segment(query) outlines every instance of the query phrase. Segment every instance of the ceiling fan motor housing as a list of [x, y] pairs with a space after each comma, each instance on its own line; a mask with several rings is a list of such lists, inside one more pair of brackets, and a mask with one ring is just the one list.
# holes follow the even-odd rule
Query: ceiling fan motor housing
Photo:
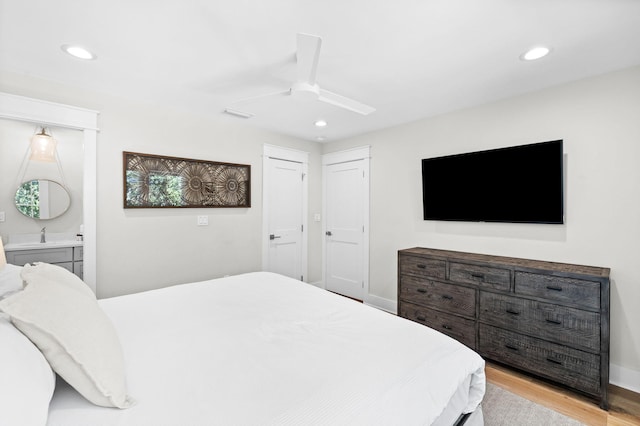
[[308, 82], [295, 82], [292, 86], [290, 90], [290, 94], [296, 98], [302, 100], [317, 100], [319, 96], [320, 90], [318, 84], [311, 84]]

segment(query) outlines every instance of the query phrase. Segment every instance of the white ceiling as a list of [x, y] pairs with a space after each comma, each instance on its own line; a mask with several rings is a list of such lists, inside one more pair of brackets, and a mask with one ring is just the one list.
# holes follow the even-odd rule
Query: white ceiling
[[[209, 116], [254, 125], [304, 139], [332, 141], [610, 71], [640, 64], [640, 0], [229, 0], [0, 0], [0, 70], [27, 74], [83, 88], [171, 106]], [[247, 120], [222, 113], [238, 99], [289, 89], [295, 77], [296, 36], [298, 32], [314, 34], [323, 38], [316, 81], [321, 87], [375, 107], [377, 112], [364, 116], [313, 100], [305, 101], [284, 96], [264, 99], [238, 108], [256, 115]], [[97, 54], [97, 61], [82, 61], [62, 53], [61, 44], [81, 44]], [[518, 58], [527, 48], [540, 44], [550, 45], [553, 53], [539, 61], [525, 62]], [[320, 117], [330, 124], [322, 130], [312, 124]]]

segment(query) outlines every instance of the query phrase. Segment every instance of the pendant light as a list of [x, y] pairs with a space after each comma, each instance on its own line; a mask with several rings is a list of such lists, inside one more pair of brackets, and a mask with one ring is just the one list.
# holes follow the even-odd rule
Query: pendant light
[[[60, 183], [65, 190], [67, 187], [61, 163], [57, 151], [57, 141], [51, 135], [51, 131], [47, 132], [46, 127], [42, 126], [38, 126], [31, 139], [18, 172], [16, 183], [16, 187], [20, 187], [25, 182], [24, 179], [31, 162], [35, 162], [56, 163], [58, 171], [60, 175]], [[38, 169], [42, 172], [42, 168]], [[46, 168], [49, 166], [42, 166]]]
[[42, 127], [41, 131], [33, 136], [31, 140], [31, 152], [30, 159], [31, 161], [50, 162], [56, 162], [56, 149], [57, 143], [53, 138], [53, 137], [46, 133], [46, 129]]

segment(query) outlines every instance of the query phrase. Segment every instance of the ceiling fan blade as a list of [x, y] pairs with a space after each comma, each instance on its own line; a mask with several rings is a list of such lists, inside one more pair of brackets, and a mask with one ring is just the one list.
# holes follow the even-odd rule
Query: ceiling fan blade
[[285, 96], [290, 95], [290, 89], [283, 91], [273, 92], [265, 94], [250, 97], [231, 102], [232, 106], [244, 105], [263, 98], [278, 96]]
[[327, 103], [364, 115], [367, 115], [377, 110], [372, 107], [349, 98], [328, 91], [320, 88], [318, 100]]
[[297, 33], [297, 81], [311, 85], [316, 84], [316, 73], [322, 41], [320, 37], [302, 33]]

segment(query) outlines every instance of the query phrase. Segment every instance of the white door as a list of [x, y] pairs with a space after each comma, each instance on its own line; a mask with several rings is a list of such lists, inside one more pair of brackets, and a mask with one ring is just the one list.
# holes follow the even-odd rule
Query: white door
[[266, 244], [266, 256], [264, 269], [304, 281], [306, 271], [306, 265], [305, 234], [304, 230], [306, 207], [304, 164], [300, 162], [280, 159], [267, 156], [264, 162], [264, 191], [265, 223], [263, 240]]
[[325, 190], [325, 289], [360, 300], [364, 300], [368, 291], [368, 168], [368, 158], [332, 164], [325, 164], [324, 170]]

